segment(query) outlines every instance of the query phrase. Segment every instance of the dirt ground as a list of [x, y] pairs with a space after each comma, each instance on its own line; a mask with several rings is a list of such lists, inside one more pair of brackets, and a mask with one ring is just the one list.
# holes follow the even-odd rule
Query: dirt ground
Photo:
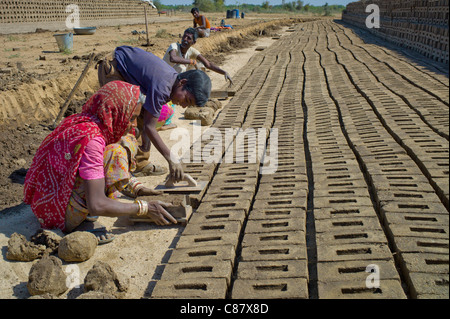
[[[0, 283], [0, 299], [29, 298], [26, 286], [29, 270], [33, 262], [13, 262], [6, 259], [8, 240], [12, 233], [17, 232], [30, 238], [40, 227], [29, 206], [22, 204], [23, 181], [34, 154], [40, 143], [50, 132], [48, 128], [84, 68], [89, 52], [104, 54], [111, 52], [116, 46], [125, 45], [139, 46], [146, 42], [145, 34], [133, 35], [132, 30], [144, 31], [145, 25], [126, 25], [122, 26], [98, 28], [94, 36], [74, 36], [74, 51], [70, 54], [59, 53], [52, 32], [6, 35], [0, 35], [0, 42], [4, 48], [0, 53], [0, 105], [15, 99], [21, 111], [14, 120], [8, 119], [11, 110], [2, 110], [0, 121], [0, 237], [1, 254], [0, 269], [3, 274]], [[106, 261], [115, 271], [123, 274], [131, 280], [126, 298], [140, 298], [149, 296], [156, 281], [161, 276], [164, 266], [177, 242], [177, 237], [184, 229], [180, 226], [163, 227], [147, 224], [130, 224], [127, 219], [113, 218], [100, 218], [100, 222], [109, 228], [116, 237], [112, 243], [98, 247], [93, 257], [85, 262], [76, 264], [79, 268], [80, 287], [69, 290], [62, 297], [74, 298], [82, 293], [82, 282], [86, 274], [97, 260]], [[270, 46], [274, 41], [271, 36], [284, 34], [282, 25], [262, 32], [245, 34], [246, 28], [273, 20], [293, 17], [248, 15], [245, 19], [228, 20], [242, 36], [240, 41], [227, 42], [213, 40], [225, 36], [218, 31], [207, 40], [199, 39], [196, 46], [206, 57], [220, 66], [233, 77], [255, 52], [256, 46]], [[149, 35], [151, 46], [146, 49], [161, 57], [170, 43], [177, 41], [185, 29], [191, 26], [191, 15], [176, 15], [171, 23], [158, 23], [150, 20]], [[98, 87], [95, 70], [91, 69], [77, 92], [67, 114], [75, 112]], [[192, 122], [184, 119], [182, 109], [177, 108], [174, 122], [181, 128], [187, 128], [191, 132], [194, 126]], [[209, 71], [214, 89], [220, 89], [226, 84], [223, 76]], [[177, 142], [175, 130], [160, 132], [169, 147]], [[165, 176], [141, 178], [148, 187], [154, 187], [163, 181]], [[166, 162], [156, 150], [151, 155], [152, 162], [165, 166]], [[219, 25], [223, 14], [211, 14], [212, 25]], [[39, 97], [34, 93], [43, 90], [48, 93]], [[27, 109], [37, 106], [34, 110], [27, 113]], [[158, 30], [162, 37], [156, 37]], [[221, 105], [227, 105], [225, 99]], [[51, 114], [44, 114], [46, 109]]]

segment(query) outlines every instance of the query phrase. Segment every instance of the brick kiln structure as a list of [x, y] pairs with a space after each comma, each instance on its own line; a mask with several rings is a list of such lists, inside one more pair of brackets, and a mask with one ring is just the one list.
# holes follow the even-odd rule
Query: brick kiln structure
[[5, 29], [8, 34], [8, 28], [14, 26], [15, 32], [30, 31], [32, 27], [53, 29], [64, 28], [66, 19], [72, 12], [66, 13], [66, 6], [73, 4], [78, 5], [81, 26], [87, 26], [86, 23], [90, 26], [111, 25], [111, 23], [122, 24], [127, 21], [140, 23], [144, 21], [144, 12], [143, 5], [147, 5], [147, 15], [156, 15], [157, 11], [145, 2], [138, 0], [0, 0], [0, 30]]
[[366, 28], [365, 20], [370, 13], [366, 13], [366, 7], [370, 4], [375, 4], [379, 6], [380, 12], [380, 28], [366, 29], [370, 32], [384, 39], [406, 48], [414, 50], [436, 61], [449, 64], [449, 35], [448, 31], [449, 5], [449, 0], [373, 0], [369, 1], [359, 1], [348, 4], [346, 9], [343, 13], [343, 21], [359, 27]]

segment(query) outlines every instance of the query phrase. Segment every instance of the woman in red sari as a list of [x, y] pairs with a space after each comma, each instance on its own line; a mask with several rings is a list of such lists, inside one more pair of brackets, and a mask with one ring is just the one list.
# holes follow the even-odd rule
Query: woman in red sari
[[[167, 204], [157, 201], [146, 202], [138, 199], [133, 203], [123, 203], [113, 199], [110, 192], [118, 187], [111, 187], [114, 183], [108, 175], [113, 162], [108, 155], [108, 161], [104, 161], [105, 149], [109, 150], [113, 146], [136, 125], [136, 119], [139, 115], [142, 105], [139, 101], [140, 93], [139, 87], [120, 81], [113, 81], [104, 86], [91, 97], [83, 107], [82, 112], [68, 117], [48, 136], [44, 140], [37, 151], [26, 177], [24, 188], [24, 200], [30, 207], [44, 229], [58, 228], [66, 232], [77, 230], [89, 215], [116, 217], [127, 215], [146, 215], [159, 225], [165, 225], [177, 222], [164, 208]], [[97, 237], [106, 242], [110, 237], [103, 228], [104, 233]]]

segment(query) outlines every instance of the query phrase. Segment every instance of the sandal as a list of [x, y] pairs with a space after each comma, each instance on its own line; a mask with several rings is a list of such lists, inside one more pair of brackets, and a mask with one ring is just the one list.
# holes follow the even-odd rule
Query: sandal
[[86, 221], [90, 222], [94, 222], [98, 220], [99, 216], [93, 216], [89, 215], [86, 217]]
[[139, 171], [135, 171], [134, 170], [133, 175], [137, 177], [154, 176], [162, 175], [167, 173], [167, 169], [164, 167], [157, 165], [149, 163]]
[[98, 245], [100, 245], [108, 243], [114, 240], [116, 238], [111, 233], [107, 232], [106, 227], [97, 222], [93, 222], [85, 221], [73, 230], [74, 231], [84, 231], [89, 232], [95, 235], [98, 241]]
[[116, 237], [111, 235], [113, 234], [107, 232], [106, 227], [102, 227], [104, 228], [99, 228], [91, 230], [87, 230], [87, 232], [89, 232], [93, 234], [97, 237], [98, 243], [98, 245], [101, 245], [112, 242], [115, 238]]

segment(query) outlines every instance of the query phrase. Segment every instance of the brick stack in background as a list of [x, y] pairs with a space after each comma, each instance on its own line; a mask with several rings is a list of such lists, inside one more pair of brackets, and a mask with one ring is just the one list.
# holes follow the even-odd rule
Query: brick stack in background
[[139, 0], [33, 0], [0, 0], [0, 33], [10, 33], [9, 30], [13, 25], [15, 32], [25, 32], [33, 31], [37, 28], [50, 29], [56, 30], [65, 28], [65, 24], [67, 17], [75, 11], [65, 12], [68, 5], [77, 5], [79, 9], [80, 26], [99, 26], [105, 24], [111, 25], [126, 24], [132, 20], [137, 23], [143, 23], [145, 18], [143, 5], [147, 5], [147, 16], [157, 15], [157, 10], [145, 3]]
[[[449, 0], [399, 0], [395, 1], [387, 0], [376, 0], [366, 1], [364, 0], [348, 4], [342, 15], [343, 21], [365, 29], [383, 39], [394, 43], [398, 45], [418, 52], [434, 60], [442, 63], [449, 64], [449, 35], [448, 31], [449, 5]], [[366, 7], [370, 4], [375, 4], [379, 6], [380, 12], [380, 28], [372, 28], [370, 29], [366, 27], [366, 19], [372, 12], [366, 12]]]

